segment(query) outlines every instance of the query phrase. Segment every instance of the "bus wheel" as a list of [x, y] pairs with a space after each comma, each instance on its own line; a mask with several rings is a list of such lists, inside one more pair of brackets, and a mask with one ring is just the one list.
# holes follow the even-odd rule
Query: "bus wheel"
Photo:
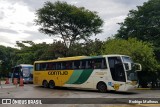
[[100, 81], [97, 85], [97, 89], [101, 92], [103, 93], [107, 92], [107, 87], [105, 83], [101, 82]]
[[46, 88], [48, 87], [48, 83], [45, 79], [43, 82], [43, 87]]
[[52, 80], [50, 81], [49, 82], [49, 88], [53, 89], [55, 86], [55, 84], [53, 80]]

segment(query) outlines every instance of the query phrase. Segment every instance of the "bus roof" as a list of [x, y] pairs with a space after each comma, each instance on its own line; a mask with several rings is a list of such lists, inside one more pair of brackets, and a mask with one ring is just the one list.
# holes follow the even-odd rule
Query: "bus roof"
[[20, 65], [16, 65], [15, 67], [20, 67], [18, 66], [25, 67], [33, 67], [33, 65], [29, 64], [18, 64]]
[[35, 63], [40, 63], [47, 62], [51, 62], [64, 61], [75, 60], [86, 59], [99, 58], [107, 57], [120, 56], [125, 56], [130, 57], [126, 55], [113, 54], [111, 55], [106, 55], [92, 56], [79, 56], [67, 57], [59, 58], [52, 60], [47, 60], [39, 61], [35, 61]]

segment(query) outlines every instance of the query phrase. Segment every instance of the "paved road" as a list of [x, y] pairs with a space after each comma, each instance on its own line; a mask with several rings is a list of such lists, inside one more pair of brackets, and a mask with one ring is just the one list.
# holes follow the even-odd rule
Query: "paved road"
[[[58, 88], [54, 89], [44, 88], [40, 86], [36, 86], [32, 84], [25, 84], [25, 86], [21, 87], [17, 86], [17, 87], [10, 85], [12, 86], [7, 85], [9, 86], [2, 85], [2, 87], [0, 90], [0, 98], [98, 98], [121, 98], [119, 99], [124, 98], [160, 98], [160, 90], [135, 90], [131, 92], [113, 92], [101, 93], [96, 90], [77, 89], [69, 88]], [[119, 104], [114, 105], [112, 104], [105, 105], [103, 104], [83, 104], [84, 107], [94, 107], [92, 106], [99, 107], [115, 107], [120, 106]], [[59, 105], [54, 105], [59, 107], [61, 106], [74, 107], [78, 107], [83, 105], [81, 104], [57, 104]], [[135, 107], [135, 105], [130, 105], [126, 104], [128, 105], [122, 105], [121, 106], [126, 107], [130, 106], [131, 107]], [[136, 107], [138, 106], [140, 107], [147, 106], [149, 105], [136, 105]], [[34, 106], [32, 105], [24, 105], [27, 107]], [[51, 105], [45, 105], [48, 107], [53, 106]], [[160, 106], [160, 105], [151, 105], [154, 106]], [[11, 106], [12, 105], [6, 105], [9, 106]], [[5, 105], [4, 107], [7, 107]], [[17, 107], [21, 105], [16, 106]], [[38, 106], [39, 107], [43, 105]], [[149, 106], [151, 106], [150, 104]], [[2, 107], [3, 105], [2, 106], [0, 105]]]
[[69, 88], [58, 88], [54, 89], [44, 88], [40, 86], [36, 86], [32, 84], [24, 84], [26, 85], [22, 87], [16, 86], [18, 87], [12, 86], [8, 86], [9, 88], [2, 86], [0, 93], [1, 93], [0, 95], [1, 99], [3, 97], [22, 98], [22, 97], [25, 98], [160, 98], [160, 90], [135, 90], [131, 92], [113, 92], [101, 93], [96, 90], [77, 89]]

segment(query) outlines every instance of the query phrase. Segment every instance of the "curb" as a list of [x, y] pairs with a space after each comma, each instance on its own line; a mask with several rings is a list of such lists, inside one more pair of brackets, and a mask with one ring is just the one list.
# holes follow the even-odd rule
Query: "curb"
[[136, 90], [151, 90], [151, 88], [136, 88]]
[[160, 88], [136, 88], [136, 90], [160, 90]]

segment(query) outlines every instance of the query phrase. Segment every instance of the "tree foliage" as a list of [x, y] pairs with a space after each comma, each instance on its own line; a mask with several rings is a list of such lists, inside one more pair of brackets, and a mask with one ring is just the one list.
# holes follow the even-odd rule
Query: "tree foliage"
[[159, 50], [160, 53], [159, 43], [160, 45], [160, 0], [149, 0], [149, 1], [144, 3], [143, 6], [137, 6], [137, 10], [131, 10], [123, 23], [120, 23], [120, 28], [115, 36], [119, 38], [127, 39], [131, 37], [133, 38], [135, 37], [140, 40], [146, 41], [152, 43], [155, 47], [155, 51], [158, 50]]
[[54, 3], [48, 2], [46, 2], [42, 8], [38, 9], [36, 13], [37, 17], [36, 21], [35, 19], [36, 24], [41, 26], [39, 30], [40, 30], [40, 32], [47, 34], [51, 36], [60, 36], [63, 40], [66, 47], [67, 47], [69, 41], [69, 46], [73, 44], [76, 41], [81, 39], [85, 39], [85, 40], [93, 34], [95, 34], [95, 35], [102, 32], [102, 29], [100, 29], [103, 23], [103, 22], [96, 12], [93, 12], [84, 8], [85, 7], [77, 7], [73, 5], [67, 4], [66, 2], [62, 2], [58, 1]]
[[157, 66], [157, 61], [155, 59], [152, 45], [149, 43], [136, 40], [138, 39], [133, 38], [129, 38], [128, 40], [117, 39], [113, 39], [107, 40], [104, 44], [102, 51], [103, 54], [122, 54], [131, 56], [135, 63], [136, 62], [137, 62], [141, 64], [144, 71], [156, 71], [156, 69], [158, 65]]
[[76, 43], [70, 47], [69, 52], [69, 56], [79, 56], [83, 55], [88, 56], [100, 55], [101, 53], [101, 49], [100, 51], [101, 47], [102, 49], [103, 41], [101, 41], [98, 39], [93, 40], [89, 39], [83, 43]]
[[3, 76], [7, 74], [11, 69], [11, 68], [15, 63], [14, 59], [15, 59], [17, 49], [12, 48], [3, 46], [0, 45], [0, 60], [2, 61], [0, 65], [0, 75]]
[[158, 0], [150, 0], [142, 6], [137, 6], [138, 10], [131, 10], [124, 22], [120, 24], [121, 26], [121, 27], [117, 36], [118, 37], [122, 38], [137, 37], [139, 39], [141, 39], [147, 41], [154, 41], [158, 39], [160, 34], [159, 35], [160, 29], [159, 30], [160, 24], [160, 5], [160, 1]]
[[33, 64], [35, 60], [42, 60], [53, 59], [54, 57], [53, 53], [51, 53], [49, 49], [52, 48], [50, 44], [46, 44], [45, 42], [43, 43], [36, 44], [31, 41], [24, 41], [20, 42], [17, 42], [17, 46], [21, 49], [16, 52], [17, 56], [16, 54], [17, 60], [17, 64], [23, 64], [21, 63], [28, 64]]

